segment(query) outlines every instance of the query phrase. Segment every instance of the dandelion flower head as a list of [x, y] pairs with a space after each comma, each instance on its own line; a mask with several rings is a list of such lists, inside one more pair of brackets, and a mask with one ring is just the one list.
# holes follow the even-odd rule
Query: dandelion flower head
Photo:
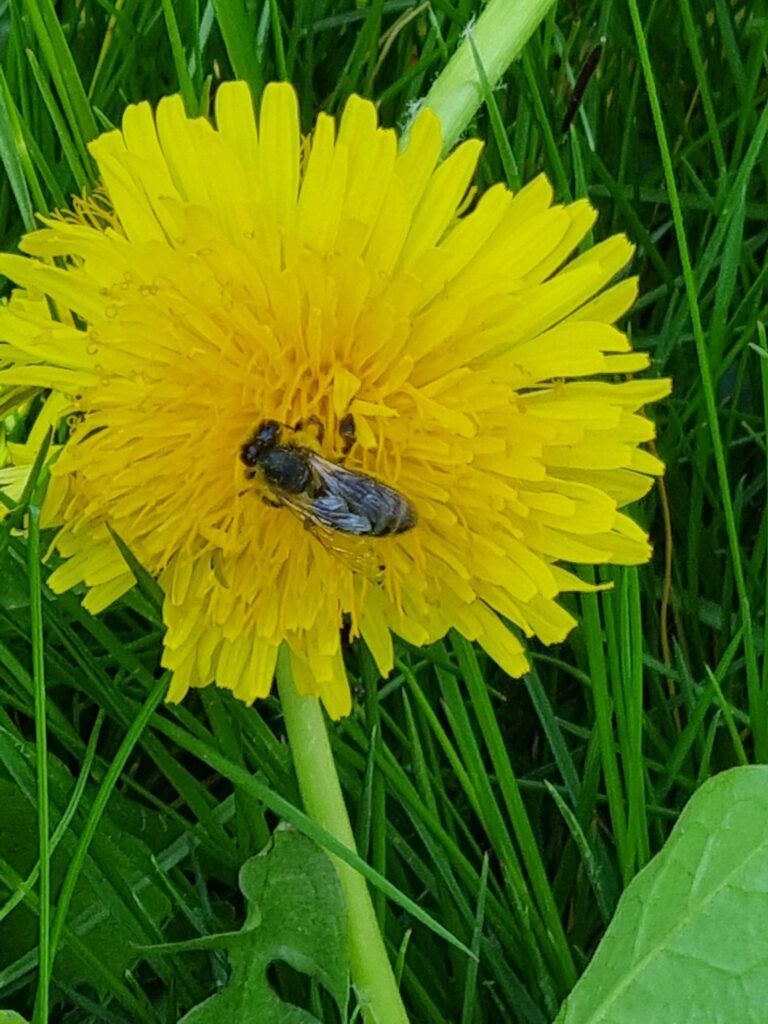
[[[0, 257], [0, 269], [19, 286], [0, 312], [0, 385], [49, 388], [72, 428], [52, 467], [52, 482], [43, 512], [60, 559], [48, 582], [56, 592], [86, 584], [85, 606], [96, 613], [125, 593], [135, 581], [109, 530], [116, 532], [161, 584], [165, 626], [163, 664], [173, 671], [170, 700], [213, 681], [249, 702], [270, 692], [279, 647], [286, 644], [298, 690], [319, 695], [334, 717], [351, 708], [339, 630], [344, 622], [368, 644], [382, 674], [393, 667], [393, 634], [421, 646], [456, 628], [514, 676], [528, 667], [516, 629], [550, 643], [562, 640], [574, 624], [557, 595], [584, 585], [559, 562], [634, 564], [649, 558], [648, 539], [620, 509], [645, 494], [662, 465], [639, 446], [654, 434], [640, 407], [666, 393], [666, 382], [615, 379], [648, 365], [614, 324], [635, 298], [635, 282], [610, 283], [632, 255], [627, 239], [616, 236], [572, 258], [596, 218], [587, 201], [557, 206], [543, 176], [515, 194], [499, 184], [475, 198], [470, 188], [482, 145], [467, 140], [442, 162], [439, 121], [428, 109], [419, 115], [401, 152], [395, 132], [378, 127], [374, 104], [352, 96], [338, 121], [321, 113], [309, 138], [301, 138], [296, 93], [285, 83], [266, 87], [257, 119], [247, 86], [230, 82], [216, 92], [215, 123], [186, 116], [180, 97], [127, 107], [121, 129], [101, 135], [90, 146], [102, 187], [21, 240], [22, 255]], [[322, 426], [301, 443], [334, 464], [346, 457], [339, 425], [352, 415], [357, 435], [344, 464], [398, 490], [419, 514], [416, 527], [392, 537], [348, 538], [337, 552], [247, 473], [240, 449], [261, 421]], [[377, 564], [375, 576], [357, 567], [355, 547]]]

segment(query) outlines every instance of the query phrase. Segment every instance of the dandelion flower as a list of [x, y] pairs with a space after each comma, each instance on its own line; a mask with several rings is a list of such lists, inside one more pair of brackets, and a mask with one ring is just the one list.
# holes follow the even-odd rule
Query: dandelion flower
[[[378, 127], [374, 104], [352, 96], [339, 121], [320, 113], [310, 138], [301, 137], [296, 96], [286, 83], [265, 88], [257, 122], [247, 86], [231, 82], [216, 92], [215, 124], [186, 116], [179, 96], [128, 107], [120, 129], [91, 142], [101, 188], [21, 241], [22, 255], [0, 257], [0, 269], [19, 286], [0, 312], [0, 385], [51, 388], [72, 428], [54, 463], [43, 523], [54, 528], [58, 563], [48, 583], [57, 592], [85, 583], [85, 606], [97, 613], [135, 583], [109, 531], [117, 533], [162, 585], [166, 631], [162, 664], [173, 671], [170, 700], [213, 681], [247, 701], [269, 694], [279, 647], [286, 644], [299, 692], [318, 695], [336, 718], [351, 709], [339, 632], [343, 622], [364, 639], [384, 675], [393, 665], [393, 634], [421, 646], [455, 628], [515, 677], [528, 667], [517, 630], [550, 644], [562, 640], [574, 624], [557, 594], [584, 587], [560, 562], [636, 564], [650, 557], [646, 535], [619, 509], [643, 495], [663, 467], [640, 446], [654, 435], [640, 408], [668, 392], [667, 382], [615, 379], [649, 364], [614, 325], [636, 295], [633, 280], [610, 284], [633, 252], [625, 237], [614, 237], [571, 258], [596, 218], [587, 201], [557, 206], [543, 176], [515, 194], [498, 184], [474, 201], [470, 186], [482, 145], [467, 140], [442, 162], [439, 121], [428, 109], [421, 112], [401, 153], [395, 132]], [[320, 425], [301, 445], [338, 464], [349, 446], [339, 427], [352, 414], [357, 434], [344, 466], [396, 489], [418, 513], [416, 526], [394, 536], [346, 539], [340, 554], [246, 471], [240, 451], [260, 422]], [[374, 557], [376, 573], [361, 570]]]

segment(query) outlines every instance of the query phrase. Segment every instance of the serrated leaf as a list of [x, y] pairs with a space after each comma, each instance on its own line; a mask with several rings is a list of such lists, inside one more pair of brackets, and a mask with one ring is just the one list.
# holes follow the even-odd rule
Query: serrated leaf
[[749, 766], [726, 771], [705, 783], [687, 804], [663, 849], [627, 888], [595, 956], [561, 1010], [555, 1024], [647, 1024], [653, 1020], [697, 1024], [764, 1024], [768, 1017], [768, 837], [768, 766]]
[[240, 887], [248, 903], [247, 921], [239, 933], [222, 937], [222, 945], [228, 951], [232, 972], [227, 988], [196, 1007], [183, 1017], [179, 1024], [262, 1024], [318, 1024], [316, 1017], [301, 1008], [281, 1000], [269, 983], [266, 970], [273, 961], [282, 960], [293, 968], [318, 980], [335, 1000], [345, 1020], [348, 988], [348, 968], [346, 912], [338, 877], [326, 853], [302, 834], [289, 829], [278, 829], [268, 851], [247, 861], [240, 870]]
[[[149, 880], [152, 869], [150, 849], [139, 839], [123, 830], [117, 831], [114, 841], [109, 835], [112, 825], [106, 814], [101, 831], [94, 837], [89, 858], [77, 883], [67, 923], [83, 948], [98, 958], [102, 968], [119, 978], [140, 956], [139, 947], [149, 939], [146, 922], [151, 920], [156, 926], [167, 917], [170, 907], [167, 896]], [[0, 776], [0, 856], [22, 879], [28, 876], [37, 859], [37, 833], [32, 823], [34, 811], [19, 788]], [[34, 948], [38, 939], [39, 924], [33, 907], [21, 902], [0, 923], [0, 970], [7, 969]], [[64, 979], [68, 985], [88, 985], [100, 992], [103, 980], [65, 939], [58, 952], [52, 977]], [[56, 898], [72, 850], [70, 837], [66, 837], [55, 851], [51, 860], [52, 889]], [[51, 756], [49, 762], [51, 790], [63, 800], [73, 782], [60, 764]], [[138, 884], [131, 898], [142, 908], [139, 914], [123, 900], [108, 873]]]

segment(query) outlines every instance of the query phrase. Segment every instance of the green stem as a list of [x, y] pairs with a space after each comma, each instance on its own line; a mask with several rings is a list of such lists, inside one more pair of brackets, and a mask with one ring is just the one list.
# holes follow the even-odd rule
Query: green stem
[[[291, 751], [305, 810], [312, 819], [350, 849], [355, 850], [354, 837], [342, 793], [319, 699], [301, 696], [294, 686], [288, 652], [282, 648], [277, 667], [277, 682]], [[348, 916], [348, 933], [352, 979], [366, 1024], [409, 1024], [381, 934], [365, 879], [356, 871], [337, 858], [332, 857], [345, 897]]]
[[442, 127], [445, 152], [453, 147], [483, 101], [484, 89], [478, 66], [482, 68], [488, 87], [493, 88], [516, 57], [553, 4], [554, 0], [490, 0], [477, 21], [469, 25], [467, 34], [446, 66], [432, 85], [424, 101], [439, 117]]
[[28, 563], [30, 583], [30, 621], [31, 627], [35, 717], [35, 738], [39, 857], [39, 980], [35, 1003], [34, 1020], [39, 1024], [48, 1024], [50, 1000], [49, 994], [51, 957], [51, 896], [50, 841], [45, 673], [44, 668], [42, 603], [40, 566], [41, 562], [40, 537], [40, 511], [38, 503], [31, 503], [28, 512]]

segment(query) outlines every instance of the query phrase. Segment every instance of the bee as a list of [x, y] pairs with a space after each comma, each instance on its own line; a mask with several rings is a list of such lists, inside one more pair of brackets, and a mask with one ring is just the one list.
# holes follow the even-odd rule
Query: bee
[[[392, 536], [410, 530], [417, 523], [417, 514], [411, 502], [397, 490], [362, 472], [352, 470], [322, 457], [313, 449], [284, 438], [284, 432], [291, 429], [272, 419], [265, 419], [259, 423], [252, 435], [241, 448], [240, 457], [251, 478], [259, 474], [269, 489], [275, 505], [290, 509], [309, 527], [321, 528], [342, 534], [366, 537]], [[343, 457], [355, 443], [354, 417], [348, 413], [340, 423]], [[312, 418], [319, 430], [322, 442], [322, 424]], [[304, 428], [301, 421], [294, 430]]]

